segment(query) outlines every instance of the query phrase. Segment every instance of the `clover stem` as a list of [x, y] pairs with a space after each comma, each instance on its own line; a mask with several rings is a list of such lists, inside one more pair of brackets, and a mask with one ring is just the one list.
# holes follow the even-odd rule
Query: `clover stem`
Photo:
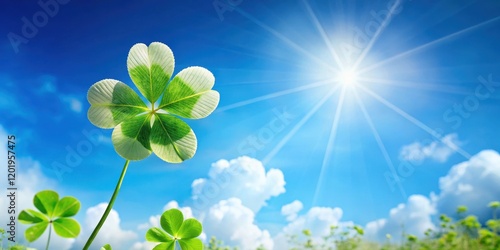
[[51, 237], [52, 221], [51, 220], [49, 227], [49, 231], [48, 238], [46, 246], [46, 248], [44, 249], [48, 250], [49, 248], [50, 241]]
[[100, 220], [96, 226], [94, 230], [84, 246], [83, 250], [87, 250], [90, 246], [100, 230], [107, 218], [107, 217], [112, 209], [113, 206], [117, 196], [119, 192], [130, 161], [126, 160], [121, 174], [112, 196], [105, 211]]

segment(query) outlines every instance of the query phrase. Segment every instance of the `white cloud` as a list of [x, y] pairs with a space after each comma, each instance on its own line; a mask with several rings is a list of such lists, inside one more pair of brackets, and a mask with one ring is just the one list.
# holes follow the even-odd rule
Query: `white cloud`
[[240, 246], [242, 250], [253, 250], [262, 245], [268, 249], [273, 249], [273, 241], [268, 231], [266, 230], [262, 230], [254, 224], [254, 212], [242, 204], [242, 201], [237, 198], [229, 198], [231, 199], [221, 201], [210, 208], [204, 220], [204, 231], [209, 236], [213, 235], [222, 240], [229, 245], [236, 246]]
[[80, 100], [74, 97], [66, 95], [62, 95], [60, 99], [68, 105], [69, 105], [69, 109], [76, 113], [81, 113], [82, 111], [83, 104], [82, 103]]
[[429, 158], [434, 160], [438, 162], [446, 162], [449, 157], [454, 153], [457, 148], [461, 143], [458, 139], [457, 134], [448, 134], [442, 138], [442, 141], [433, 141], [426, 144], [418, 142], [413, 143], [405, 146], [401, 149], [400, 156], [403, 160], [411, 161], [415, 161], [419, 162]]
[[286, 216], [287, 221], [292, 221], [296, 219], [297, 217], [297, 213], [301, 211], [303, 209], [303, 205], [301, 201], [296, 200], [291, 203], [283, 206], [281, 209], [281, 211], [282, 215]]
[[479, 217], [480, 220], [484, 221], [492, 215], [491, 209], [487, 207], [488, 203], [495, 200], [499, 200], [500, 196], [500, 156], [497, 151], [489, 150], [485, 150], [472, 157], [470, 160], [463, 162], [452, 167], [446, 176], [442, 177], [439, 182], [440, 186], [440, 192], [436, 199], [438, 209], [440, 213], [445, 213], [454, 216], [457, 206], [461, 205], [465, 205], [469, 208], [469, 212]]
[[365, 228], [365, 234], [368, 239], [373, 240], [377, 240], [381, 242], [385, 240], [386, 234], [390, 234], [396, 241], [400, 239], [403, 228], [406, 234], [413, 234], [417, 236], [422, 236], [427, 229], [434, 229], [435, 227], [430, 217], [436, 213], [433, 203], [427, 197], [420, 195], [413, 195], [408, 198], [407, 204], [399, 204], [396, 208], [390, 209], [389, 218], [376, 220], [368, 223]]
[[[118, 212], [112, 209], [109, 214], [105, 223], [104, 223], [97, 236], [92, 243], [92, 249], [100, 249], [100, 247], [106, 244], [110, 244], [115, 249], [128, 249], [137, 238], [137, 234], [135, 232], [122, 229], [120, 223], [121, 221]], [[85, 221], [80, 238], [79, 236], [73, 249], [82, 249], [88, 237], [96, 226], [107, 206], [107, 203], [101, 203], [96, 206], [86, 209]]]
[[285, 192], [285, 182], [283, 174], [280, 170], [274, 169], [270, 169], [267, 173], [261, 162], [255, 159], [244, 156], [230, 161], [224, 160], [220, 160], [212, 164], [208, 177], [196, 180], [192, 184], [192, 191], [193, 207], [197, 210], [203, 211], [222, 200], [226, 200], [235, 197], [241, 200], [243, 205], [251, 209], [254, 213], [260, 210], [266, 204], [266, 200], [279, 195]]
[[[298, 236], [298, 242], [305, 242], [305, 238], [301, 232], [306, 229], [310, 231], [314, 244], [320, 244], [324, 243], [322, 237], [327, 236], [330, 232], [331, 226], [338, 226], [340, 230], [344, 230], [348, 226], [352, 226], [352, 222], [340, 222], [343, 212], [341, 208], [319, 207], [313, 207], [304, 215], [298, 216], [287, 225], [283, 229], [274, 239], [275, 245], [280, 247], [276, 249], [288, 249], [293, 246], [289, 245], [287, 237], [293, 235]], [[295, 212], [298, 207], [298, 203], [294, 202], [289, 204], [288, 208], [296, 208], [291, 210]]]
[[132, 250], [150, 250], [154, 248], [159, 243], [145, 242], [138, 242], [134, 243], [131, 249]]

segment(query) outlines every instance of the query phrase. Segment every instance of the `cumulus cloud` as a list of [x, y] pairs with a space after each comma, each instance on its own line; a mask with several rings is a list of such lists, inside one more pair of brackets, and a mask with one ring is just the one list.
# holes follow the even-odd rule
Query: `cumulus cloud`
[[[324, 240], [321, 238], [329, 234], [331, 226], [338, 226], [339, 230], [343, 230], [348, 226], [352, 226], [352, 222], [340, 222], [343, 212], [341, 208], [319, 207], [313, 207], [304, 215], [298, 216], [287, 224], [283, 229], [274, 239], [275, 246], [279, 249], [287, 249], [291, 247], [288, 243], [287, 236], [295, 235], [299, 237], [299, 241], [304, 241], [302, 234], [302, 230], [306, 229], [310, 230], [313, 241], [317, 244], [321, 244]], [[289, 209], [292, 211], [296, 211], [303, 204], [294, 201], [290, 204], [284, 206], [285, 210]]]
[[296, 200], [291, 203], [283, 206], [281, 209], [281, 211], [282, 215], [286, 216], [287, 221], [292, 221], [296, 219], [297, 217], [297, 213], [301, 211], [303, 207], [303, 203], [297, 200]]
[[[100, 230], [98, 235], [92, 243], [93, 249], [100, 249], [100, 247], [106, 244], [110, 244], [115, 249], [128, 249], [137, 238], [137, 234], [135, 232], [122, 229], [120, 224], [121, 220], [117, 211], [112, 209], [108, 216], [106, 221]], [[107, 203], [101, 203], [96, 206], [88, 208], [85, 215], [85, 224], [83, 225], [82, 232], [78, 238], [76, 243], [73, 249], [82, 249], [87, 239], [87, 236], [91, 234], [104, 212], [107, 206]]]
[[429, 158], [434, 160], [438, 162], [446, 162], [451, 155], [455, 152], [455, 150], [461, 143], [458, 139], [457, 134], [448, 134], [442, 138], [442, 141], [433, 141], [429, 143], [414, 142], [414, 143], [405, 146], [401, 149], [400, 156], [403, 160], [411, 161], [415, 161], [419, 162]]
[[439, 182], [440, 188], [440, 192], [436, 197], [438, 212], [453, 215], [458, 205], [466, 205], [469, 209], [470, 213], [478, 216], [481, 221], [485, 221], [492, 216], [491, 209], [487, 208], [488, 203], [495, 200], [499, 200], [500, 194], [500, 156], [498, 152], [491, 150], [485, 150], [472, 157], [470, 160], [463, 162], [452, 167], [446, 176], [442, 177]]
[[220, 160], [212, 164], [211, 168], [209, 171], [208, 178], [197, 179], [192, 184], [192, 193], [193, 207], [197, 210], [203, 211], [222, 200], [226, 200], [235, 197], [241, 200], [242, 204], [250, 209], [255, 213], [266, 204], [266, 200], [279, 195], [285, 192], [285, 182], [283, 174], [279, 169], [270, 169], [267, 173], [261, 161], [248, 157], [244, 156], [229, 161], [225, 160]]
[[391, 209], [388, 218], [376, 220], [368, 223], [365, 228], [365, 234], [368, 239], [382, 241], [386, 238], [386, 234], [390, 234], [395, 240], [399, 240], [403, 229], [405, 233], [423, 237], [425, 231], [428, 229], [433, 229], [436, 227], [432, 222], [432, 216], [436, 214], [436, 210], [431, 200], [424, 196], [420, 195], [413, 195], [408, 198], [407, 204], [400, 204], [395, 208]]
[[234, 246], [239, 246], [244, 250], [253, 250], [261, 245], [268, 249], [273, 249], [273, 241], [268, 231], [259, 229], [259, 227], [254, 224], [254, 219], [255, 215], [253, 211], [244, 205], [240, 199], [236, 198], [231, 198], [227, 200], [222, 200], [210, 208], [204, 220], [204, 229], [207, 235], [214, 235], [223, 240], [226, 244]]

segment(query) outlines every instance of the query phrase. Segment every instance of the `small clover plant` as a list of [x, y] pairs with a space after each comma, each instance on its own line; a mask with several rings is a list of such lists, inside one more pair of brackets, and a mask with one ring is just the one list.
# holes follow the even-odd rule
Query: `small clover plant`
[[49, 247], [52, 227], [53, 227], [56, 234], [64, 238], [76, 238], [79, 234], [81, 229], [79, 224], [75, 219], [69, 218], [77, 214], [80, 208], [80, 203], [76, 198], [67, 196], [60, 199], [57, 192], [49, 190], [45, 190], [37, 193], [34, 197], [33, 202], [38, 211], [30, 209], [22, 210], [18, 218], [21, 223], [26, 224], [33, 224], [25, 232], [25, 237], [29, 243], [38, 239], [45, 231], [49, 226], [49, 234], [46, 246], [46, 250]]
[[146, 241], [155, 242], [161, 243], [152, 249], [155, 250], [174, 250], [176, 245], [179, 244], [182, 250], [203, 250], [203, 243], [198, 237], [202, 232], [202, 225], [198, 220], [191, 218], [184, 220], [184, 217], [181, 211], [177, 209], [170, 209], [163, 213], [160, 220], [161, 228], [155, 227], [149, 229], [146, 234]]
[[174, 69], [174, 56], [169, 47], [163, 43], [153, 42], [149, 46], [140, 43], [133, 46], [128, 55], [127, 64], [128, 72], [133, 82], [146, 101], [146, 102], [131, 88], [124, 83], [114, 79], [104, 79], [91, 86], [86, 97], [91, 105], [88, 111], [88, 117], [91, 123], [101, 128], [114, 129], [111, 138], [116, 152], [126, 161], [114, 192], [102, 217], [85, 245], [84, 250], [88, 249], [104, 223], [113, 205], [119, 191], [130, 161], [144, 159], [153, 153], [163, 160], [170, 163], [179, 163], [193, 157], [197, 148], [197, 140], [192, 128], [179, 118], [198, 119], [206, 117], [214, 111], [219, 102], [219, 92], [212, 90], [215, 80], [213, 74], [205, 68], [199, 67], [189, 67], [180, 71], [176, 76], [171, 79]]

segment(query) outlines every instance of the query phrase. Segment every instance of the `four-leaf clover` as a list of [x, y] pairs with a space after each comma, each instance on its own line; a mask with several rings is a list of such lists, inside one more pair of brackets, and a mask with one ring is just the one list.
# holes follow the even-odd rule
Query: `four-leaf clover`
[[102, 80], [92, 85], [87, 96], [91, 106], [88, 112], [88, 118], [95, 125], [102, 128], [114, 128], [112, 135], [112, 141], [118, 154], [128, 160], [140, 160], [149, 156], [152, 152], [165, 161], [173, 163], [179, 163], [194, 156], [197, 146], [197, 139], [192, 129], [178, 117], [194, 119], [204, 118], [214, 111], [219, 102], [219, 92], [212, 90], [215, 80], [211, 72], [201, 67], [189, 67], [181, 71], [169, 82], [174, 70], [174, 56], [169, 47], [163, 43], [153, 42], [148, 47], [144, 44], [136, 44], [130, 50], [127, 61], [127, 66], [129, 74], [136, 87], [147, 100], [149, 105], [145, 104], [138, 94], [127, 85], [117, 80], [108, 79]]
[[50, 190], [46, 190], [37, 193], [34, 197], [33, 202], [38, 211], [30, 209], [22, 210], [18, 218], [21, 223], [26, 224], [34, 224], [25, 231], [25, 236], [28, 241], [32, 242], [39, 238], [45, 231], [48, 226], [53, 227], [55, 232], [60, 236], [66, 238], [76, 238], [80, 232], [80, 225], [76, 220], [69, 218], [77, 214], [80, 208], [80, 203], [76, 198], [67, 196], [59, 200], [59, 195], [55, 192]]
[[194, 218], [186, 219], [185, 221], [181, 211], [177, 209], [171, 209], [164, 212], [161, 217], [160, 222], [162, 229], [155, 227], [149, 229], [146, 234], [146, 240], [152, 242], [161, 242], [152, 250], [174, 250], [177, 241], [182, 250], [203, 250], [203, 243], [198, 237], [202, 231], [202, 226], [200, 222]]

